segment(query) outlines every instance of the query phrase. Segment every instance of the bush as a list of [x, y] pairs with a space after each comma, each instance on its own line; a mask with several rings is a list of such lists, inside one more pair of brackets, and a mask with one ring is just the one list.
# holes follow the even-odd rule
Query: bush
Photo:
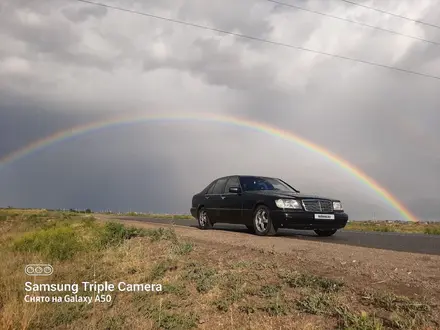
[[101, 232], [100, 239], [100, 245], [103, 247], [114, 245], [118, 245], [122, 243], [125, 239], [129, 239], [136, 236], [136, 228], [126, 228], [124, 225], [117, 222], [107, 222]]
[[79, 238], [73, 229], [67, 226], [62, 227], [55, 227], [41, 230], [31, 233], [26, 234], [15, 241], [13, 246], [16, 251], [34, 253], [40, 253], [46, 258], [53, 260], [60, 260], [60, 261], [72, 258], [77, 252], [81, 251], [84, 247]]
[[124, 240], [130, 239], [136, 237], [150, 237], [152, 241], [165, 240], [169, 240], [177, 243], [177, 237], [174, 231], [171, 229], [157, 228], [159, 229], [145, 229], [134, 227], [127, 227], [120, 223], [111, 221], [112, 222], [107, 222], [101, 232], [100, 239], [100, 246], [103, 247], [122, 244]]
[[44, 225], [44, 223], [48, 220], [44, 217], [40, 216], [37, 214], [28, 214], [22, 216], [23, 221], [27, 226], [32, 227], [38, 227]]
[[426, 227], [428, 228], [425, 228], [424, 232], [426, 233], [424, 234], [436, 235], [440, 235], [440, 227], [438, 228], [431, 227]]
[[144, 230], [144, 235], [142, 236], [147, 236], [151, 238], [152, 241], [164, 240], [168, 240], [174, 242], [172, 243], [177, 243], [178, 241], [177, 236], [174, 230], [173, 229], [163, 228], [161, 227], [157, 229]]
[[96, 218], [93, 217], [93, 216], [89, 216], [81, 219], [81, 223], [87, 228], [94, 227], [96, 226]]
[[177, 243], [173, 245], [172, 249], [175, 254], [180, 255], [186, 255], [193, 251], [193, 246], [191, 243], [187, 242], [182, 242], [184, 243]]

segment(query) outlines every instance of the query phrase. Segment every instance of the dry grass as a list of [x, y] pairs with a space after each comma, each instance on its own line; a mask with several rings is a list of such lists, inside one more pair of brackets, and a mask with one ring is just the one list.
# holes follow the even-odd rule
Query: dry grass
[[[5, 235], [0, 236], [1, 263], [0, 274], [0, 329], [7, 329], [126, 329], [290, 329], [351, 329], [355, 330], [384, 329], [439, 329], [437, 303], [434, 299], [400, 295], [391, 291], [366, 291], [355, 282], [349, 282], [336, 276], [324, 276], [307, 272], [287, 256], [274, 252], [270, 254], [244, 248], [238, 249], [215, 243], [194, 242], [180, 237], [171, 229], [144, 229], [127, 227], [114, 223], [101, 224], [89, 218], [53, 212], [14, 214], [10, 211], [0, 223], [0, 228]], [[25, 264], [50, 261], [56, 270], [50, 278], [51, 283], [71, 283], [84, 281], [142, 283], [163, 283], [163, 291], [159, 293], [143, 292], [112, 292], [112, 302], [91, 304], [71, 303], [24, 303], [24, 282], [30, 279], [22, 272]], [[47, 242], [49, 247], [41, 248]]]

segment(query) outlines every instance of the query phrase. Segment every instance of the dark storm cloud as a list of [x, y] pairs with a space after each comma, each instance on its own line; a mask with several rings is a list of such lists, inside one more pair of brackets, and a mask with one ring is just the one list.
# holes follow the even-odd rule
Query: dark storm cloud
[[[105, 143], [109, 143], [117, 147], [120, 136], [113, 136], [104, 132], [93, 138], [84, 137], [64, 142], [60, 145], [49, 148], [31, 156], [32, 163], [24, 161], [6, 169], [8, 176], [1, 181], [9, 187], [7, 194], [2, 190], [1, 196], [2, 206], [11, 205], [18, 207], [72, 208], [91, 208], [95, 210], [111, 209], [117, 211], [141, 210], [155, 212], [164, 212], [169, 211], [169, 200], [178, 200], [176, 195], [179, 191], [163, 187], [164, 183], [170, 185], [176, 171], [173, 164], [152, 149], [148, 150], [151, 158], [147, 159], [137, 153], [133, 153], [128, 149], [118, 148], [118, 157], [108, 151]], [[163, 172], [171, 173], [167, 180], [163, 181]], [[177, 205], [183, 213], [182, 205]], [[100, 146], [96, 150], [93, 146]]]
[[57, 132], [66, 130], [72, 127], [79, 126], [93, 121], [97, 121], [103, 117], [101, 115], [78, 113], [74, 111], [68, 112], [59, 112], [53, 111], [53, 105], [31, 98], [26, 99], [17, 94], [5, 93], [0, 90], [0, 157], [16, 150], [23, 146], [28, 144], [43, 137], [49, 136]]
[[[411, 209], [417, 211], [421, 219], [428, 219], [428, 221], [438, 221], [438, 208], [439, 202], [436, 196], [426, 197], [420, 199], [416, 199], [408, 202], [407, 206]], [[437, 184], [437, 192], [440, 187]]]
[[[438, 219], [439, 189], [440, 94], [437, 81], [379, 68], [221, 34], [71, 1], [8, 1], [2, 8], [5, 19], [0, 22], [0, 156], [35, 139], [65, 128], [117, 114], [130, 114], [133, 109], [147, 114], [171, 111], [226, 114], [247, 118], [291, 131], [335, 153], [364, 171], [391, 192], [423, 219]], [[150, 211], [187, 212], [188, 197], [217, 176], [238, 172], [280, 176], [307, 191], [339, 197], [345, 201], [347, 210], [357, 219], [371, 218], [373, 211], [378, 218], [395, 218], [400, 216], [384, 199], [334, 164], [294, 144], [241, 128], [194, 123], [190, 125], [164, 126], [153, 130], [150, 126], [113, 130], [62, 144], [17, 162], [0, 172], [2, 201], [25, 206], [114, 208]], [[440, 48], [400, 37], [261, 1], [229, 1], [216, 4], [199, 1], [109, 1], [105, 3], [313, 49], [439, 75]], [[438, 31], [341, 3], [300, 1], [297, 5], [439, 41]], [[436, 22], [440, 16], [439, 8], [434, 1], [421, 3], [409, 2], [375, 1], [374, 6]], [[43, 186], [50, 194], [39, 194]]]

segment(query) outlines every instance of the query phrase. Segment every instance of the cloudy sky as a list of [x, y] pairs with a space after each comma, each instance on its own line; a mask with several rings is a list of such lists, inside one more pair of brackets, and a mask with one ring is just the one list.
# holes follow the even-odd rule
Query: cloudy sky
[[[327, 149], [360, 169], [391, 193], [422, 220], [440, 220], [440, 80], [432, 79], [246, 39], [70, 0], [3, 0], [0, 5], [0, 158], [38, 139], [71, 127], [121, 115], [186, 113], [227, 115], [255, 121], [287, 130]], [[191, 197], [215, 178], [232, 173], [257, 174], [281, 177], [302, 191], [341, 198], [351, 219], [401, 219], [399, 212], [372, 189], [321, 155], [268, 134], [226, 124], [195, 121], [176, 122], [164, 121], [117, 126], [92, 132], [61, 142], [0, 167], [0, 206], [111, 209], [116, 211], [189, 212]], [[192, 0], [101, 0], [107, 4], [324, 52], [440, 76], [440, 46], [274, 4], [266, 0], [220, 1]], [[440, 29], [419, 24], [334, 0], [284, 0], [290, 4], [388, 29], [416, 37], [440, 42]], [[440, 4], [434, 0], [370, 0], [357, 2], [434, 24], [440, 21]]]

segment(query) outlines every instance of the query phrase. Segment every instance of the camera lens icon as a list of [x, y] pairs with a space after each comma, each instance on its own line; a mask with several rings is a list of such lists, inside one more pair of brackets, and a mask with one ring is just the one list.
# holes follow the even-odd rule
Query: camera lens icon
[[30, 276], [50, 276], [53, 272], [53, 267], [49, 264], [30, 264], [25, 266], [25, 274], [29, 275]]
[[31, 275], [35, 273], [35, 268], [32, 266], [28, 266], [25, 268], [25, 272], [27, 275]]

